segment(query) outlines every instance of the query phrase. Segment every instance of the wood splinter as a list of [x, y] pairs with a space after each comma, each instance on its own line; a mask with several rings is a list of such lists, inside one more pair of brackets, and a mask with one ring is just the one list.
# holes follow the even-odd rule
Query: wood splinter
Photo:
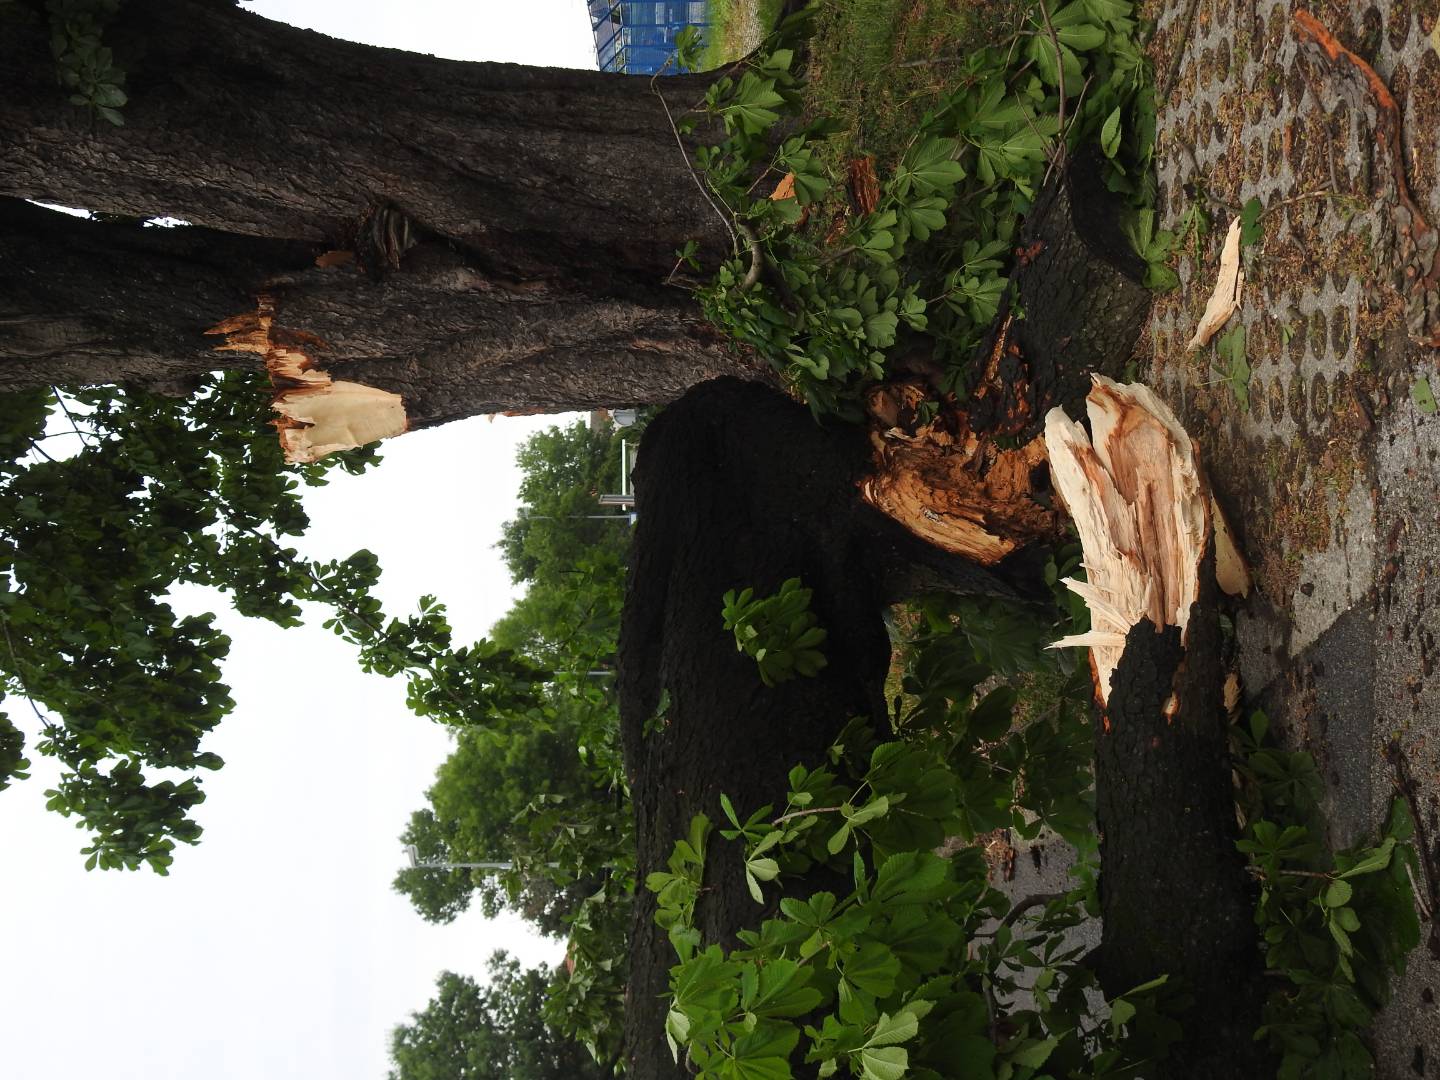
[[1058, 408], [1047, 414], [1045, 436], [1054, 483], [1080, 534], [1088, 580], [1066, 579], [1067, 586], [1085, 600], [1091, 612], [1091, 631], [1061, 639], [1053, 647], [1090, 647], [1097, 696], [1102, 706], [1108, 703], [1112, 678], [1132, 628], [1145, 618], [1157, 629], [1178, 626], [1183, 646], [1191, 608], [1199, 597], [1201, 568], [1211, 532], [1210, 497], [1190, 439], [1169, 408], [1142, 384], [1123, 385], [1098, 375], [1086, 402], [1092, 435]]

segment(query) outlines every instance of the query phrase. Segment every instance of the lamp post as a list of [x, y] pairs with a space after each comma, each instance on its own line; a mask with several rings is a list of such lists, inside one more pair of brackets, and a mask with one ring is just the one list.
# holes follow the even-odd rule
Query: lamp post
[[[422, 862], [419, 858], [417, 845], [410, 844], [403, 847], [410, 869], [440, 869], [444, 870], [461, 869], [510, 870], [516, 869], [513, 861], [449, 862]], [[560, 862], [550, 862], [543, 865], [552, 868], [559, 868]]]
[[528, 505], [522, 505], [517, 508], [517, 513], [520, 518], [526, 520], [578, 520], [587, 519], [612, 520], [630, 522], [633, 516], [629, 514], [587, 514], [565, 515], [559, 516], [535, 514]]

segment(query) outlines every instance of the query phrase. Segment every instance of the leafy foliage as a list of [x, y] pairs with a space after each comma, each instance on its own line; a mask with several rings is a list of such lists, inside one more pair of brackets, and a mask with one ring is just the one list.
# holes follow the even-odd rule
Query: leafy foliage
[[128, 101], [123, 89], [126, 73], [116, 65], [112, 50], [103, 44], [102, 37], [105, 26], [119, 11], [122, 0], [45, 0], [50, 27], [50, 48], [60, 83], [68, 91], [71, 104], [89, 109], [93, 115], [117, 127], [124, 124], [123, 114], [119, 111]]
[[[726, 799], [721, 806], [732, 827], [720, 836], [744, 844], [746, 875], [756, 900], [767, 904], [766, 888], [780, 888], [778, 912], [739, 934], [741, 946], [728, 952], [701, 937], [692, 916], [703, 874], [710, 824], [697, 816], [687, 839], [678, 842], [668, 870], [652, 874], [647, 885], [657, 892], [657, 919], [666, 929], [680, 961], [671, 971], [672, 1001], [665, 1028], [673, 1050], [701, 1077], [791, 1077], [803, 1060], [803, 1075], [877, 1077], [1132, 1076], [1176, 1034], [1147, 1004], [1159, 986], [1142, 987], [1113, 1004], [1109, 1026], [1089, 1018], [1083, 990], [1094, 986], [1093, 975], [1078, 962], [1081, 947], [1063, 945], [1063, 930], [1074, 923], [1088, 891], [1083, 887], [1047, 908], [1027, 932], [1006, 921], [990, 934], [981, 928], [1006, 915], [1007, 903], [986, 881], [986, 866], [976, 847], [942, 859], [930, 850], [959, 826], [964, 785], [943, 742], [875, 742], [858, 722], [841, 734], [825, 767], [792, 769], [788, 802], [779, 816], [762, 806], [742, 821]], [[852, 892], [793, 895], [784, 888], [784, 876], [818, 864], [854, 881]], [[1010, 1008], [1000, 1024], [994, 1012], [1000, 995], [1016, 991], [1013, 975], [1022, 966], [1041, 967], [1033, 1009]]]
[[[199, 743], [234, 706], [219, 669], [230, 644], [208, 614], [179, 616], [166, 598], [175, 585], [200, 585], [229, 594], [237, 612], [287, 626], [299, 624], [302, 600], [321, 602], [334, 612], [326, 624], [359, 647], [363, 667], [386, 675], [407, 674], [415, 711], [454, 722], [484, 722], [489, 710], [532, 699], [537, 670], [487, 642], [453, 650], [443, 608], [427, 597], [415, 617], [387, 620], [370, 592], [380, 571], [368, 551], [324, 564], [306, 561], [285, 541], [307, 528], [298, 486], [322, 483], [329, 468], [359, 472], [379, 458], [373, 447], [298, 468], [286, 467], [267, 423], [263, 374], [234, 371], [205, 377], [194, 395], [182, 402], [123, 387], [88, 388], [63, 396], [47, 389], [10, 395], [0, 416], [0, 499], [9, 511], [0, 526], [0, 672], [4, 691], [31, 700], [41, 732], [35, 749], [60, 761], [65, 772], [46, 804], [92, 831], [92, 842], [82, 850], [90, 867], [168, 870], [176, 842], [196, 843], [201, 831], [191, 814], [205, 796], [197, 778], [153, 780], [149, 769], [218, 769], [223, 762]], [[7, 778], [25, 767], [21, 734], [7, 729], [3, 743]]]
[[1258, 1037], [1267, 1037], [1282, 1056], [1280, 1080], [1329, 1077], [1356, 1080], [1372, 1076], [1373, 1060], [1363, 1038], [1376, 1010], [1390, 1001], [1389, 972], [1403, 972], [1407, 953], [1420, 942], [1410, 876], [1417, 871], [1417, 856], [1410, 843], [1414, 826], [1405, 800], [1395, 799], [1378, 844], [1330, 853], [1323, 843], [1324, 828], [1319, 805], [1324, 786], [1309, 753], [1285, 751], [1273, 743], [1266, 714], [1255, 712], [1247, 728], [1236, 731], [1248, 824], [1240, 844], [1261, 884], [1256, 920], [1263, 938], [1267, 967], [1283, 975], [1286, 984], [1272, 993]]
[[[1057, 629], [1050, 620], [989, 604], [936, 598], [921, 607], [922, 630], [910, 651], [894, 721], [900, 738], [880, 742], [860, 720], [847, 726], [819, 767], [795, 766], [783, 808], [759, 807], [744, 816], [722, 795], [720, 840], [743, 844], [745, 881], [765, 913], [730, 952], [702, 938], [694, 919], [715, 830], [706, 814], [697, 816], [663, 871], [651, 873], [645, 885], [657, 894], [657, 919], [677, 952], [666, 1031], [674, 1049], [700, 1077], [780, 1077], [790, 1076], [929, 1077], [1137, 1076], [1176, 1037], [1178, 1028], [1157, 1007], [1166, 992], [1162, 979], [1112, 1002], [1108, 1024], [1091, 1015], [1085, 994], [1095, 980], [1063, 933], [1096, 906], [1093, 864], [1084, 864], [1076, 890], [1052, 901], [1025, 923], [987, 883], [987, 868], [976, 846], [942, 859], [933, 852], [947, 839], [1013, 825], [1029, 836], [1048, 823], [1095, 853], [1089, 772], [1088, 681], [1065, 658], [1041, 650]], [[1016, 718], [1017, 693], [1009, 685], [979, 692], [998, 673], [1038, 672], [1058, 680], [1054, 703], [1022, 723]], [[852, 892], [795, 893], [788, 884], [819, 866], [854, 884]], [[1038, 970], [1032, 1008], [1002, 1007], [1017, 991], [1020, 969]]]
[[803, 587], [799, 578], [792, 578], [785, 581], [774, 595], [756, 599], [753, 589], [746, 587], [738, 593], [731, 589], [724, 594], [722, 614], [725, 628], [734, 632], [737, 648], [756, 661], [762, 680], [769, 687], [797, 675], [812, 676], [828, 663], [820, 649], [827, 634], [809, 608], [812, 590]]
[[562, 1038], [546, 1024], [541, 1013], [549, 986], [557, 974], [542, 967], [522, 971], [519, 962], [502, 951], [494, 954], [488, 963], [489, 983], [483, 987], [468, 977], [445, 971], [437, 979], [437, 995], [423, 1011], [412, 1014], [411, 1023], [397, 1027], [392, 1034], [390, 1080], [585, 1080], [611, 1074], [592, 1060], [580, 1045]]
[[[1005, 300], [1007, 256], [1060, 141], [1069, 147], [1099, 138], [1106, 145], [1109, 184], [1143, 208], [1154, 200], [1148, 164], [1155, 140], [1153, 103], [1145, 62], [1131, 35], [1135, 25], [1126, 0], [1078, 0], [1048, 13], [1057, 35], [1052, 41], [1037, 9], [1020, 35], [976, 49], [957, 63], [957, 89], [938, 95], [870, 205], [833, 214], [840, 187], [822, 149], [834, 126], [822, 119], [775, 137], [783, 118], [798, 113], [803, 101], [792, 50], [779, 46], [711, 84], [697, 111], [722, 125], [727, 139], [695, 153], [713, 197], [735, 222], [736, 254], [698, 294], [711, 321], [764, 355], [818, 411], [852, 415], [858, 389], [883, 376], [900, 350], [922, 348], [946, 372], [945, 389], [963, 395], [964, 363]], [[1059, 132], [1060, 83], [1091, 88]], [[1152, 278], [1158, 285], [1169, 282], [1159, 267], [1169, 248], [1152, 232], [1143, 252], [1157, 268]], [[769, 197], [776, 176], [794, 187], [791, 197]], [[789, 19], [779, 29], [781, 42], [800, 25]], [[699, 117], [686, 117], [680, 126], [693, 128]]]
[[618, 1055], [628, 958], [625, 946], [635, 861], [629, 791], [621, 759], [613, 673], [630, 529], [625, 518], [597, 519], [596, 496], [617, 484], [620, 440], [637, 434], [578, 423], [533, 435], [516, 455], [523, 473], [520, 495], [530, 511], [506, 525], [500, 546], [515, 579], [527, 583], [527, 592], [493, 628], [495, 644], [550, 672], [533, 696], [493, 710], [483, 727], [466, 727], [401, 839], [418, 847], [423, 863], [511, 860], [515, 869], [498, 872], [420, 868], [401, 871], [394, 884], [427, 920], [449, 921], [477, 897], [488, 915], [504, 906], [526, 917], [543, 933], [569, 938], [568, 970], [554, 978], [544, 1012], [553, 1029], [587, 1046], [598, 1061]]

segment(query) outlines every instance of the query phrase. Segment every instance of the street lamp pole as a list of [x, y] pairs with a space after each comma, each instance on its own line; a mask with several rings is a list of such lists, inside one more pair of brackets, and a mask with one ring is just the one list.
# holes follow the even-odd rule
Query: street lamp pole
[[[419, 858], [417, 846], [412, 844], [403, 846], [410, 869], [440, 869], [444, 870], [463, 869], [511, 870], [515, 868], [513, 861], [445, 862], [422, 862]], [[555, 861], [543, 864], [551, 868], [558, 868], [561, 864]]]

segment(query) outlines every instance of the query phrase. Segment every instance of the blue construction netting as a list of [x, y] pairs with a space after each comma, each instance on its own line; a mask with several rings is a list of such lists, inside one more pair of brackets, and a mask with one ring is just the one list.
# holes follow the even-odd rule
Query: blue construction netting
[[695, 26], [703, 31], [708, 25], [706, 0], [586, 0], [595, 41], [599, 70], [650, 75], [669, 65], [668, 71], [676, 71], [674, 39], [686, 26]]

